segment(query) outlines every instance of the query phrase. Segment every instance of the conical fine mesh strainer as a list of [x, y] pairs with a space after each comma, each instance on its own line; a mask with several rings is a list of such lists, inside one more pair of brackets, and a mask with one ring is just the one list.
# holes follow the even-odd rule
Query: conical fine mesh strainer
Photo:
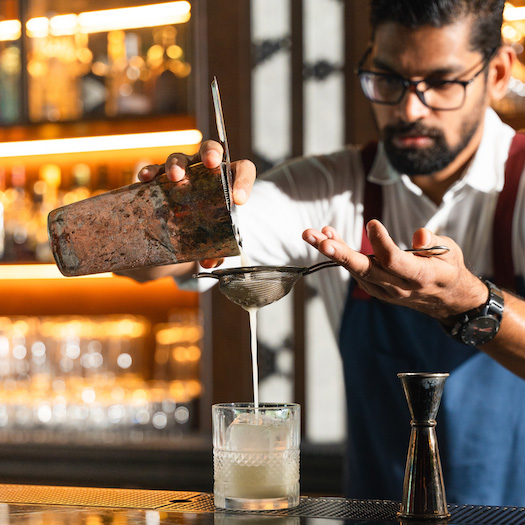
[[[280, 299], [289, 293], [299, 278], [325, 268], [338, 266], [340, 264], [329, 260], [307, 267], [285, 266], [250, 266], [224, 269], [195, 274], [194, 277], [205, 277], [219, 279], [219, 289], [229, 300], [246, 309], [263, 307]], [[450, 250], [445, 246], [434, 246], [432, 247], [406, 251], [429, 257], [444, 254]]]
[[281, 266], [256, 266], [231, 268], [196, 274], [195, 277], [211, 277], [219, 280], [219, 290], [231, 301], [247, 309], [252, 308], [260, 308], [276, 301], [288, 294], [300, 277], [324, 268], [338, 266], [338, 262], [326, 261], [309, 267]]

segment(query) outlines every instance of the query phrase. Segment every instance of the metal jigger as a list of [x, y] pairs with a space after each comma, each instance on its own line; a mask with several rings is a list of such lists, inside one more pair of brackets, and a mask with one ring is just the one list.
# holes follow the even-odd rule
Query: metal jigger
[[412, 417], [410, 438], [404, 479], [402, 503], [399, 517], [414, 519], [447, 519], [450, 515], [447, 507], [444, 484], [435, 428], [436, 424], [435, 418], [440, 404], [445, 381], [449, 373], [401, 373], [397, 375], [402, 383]]

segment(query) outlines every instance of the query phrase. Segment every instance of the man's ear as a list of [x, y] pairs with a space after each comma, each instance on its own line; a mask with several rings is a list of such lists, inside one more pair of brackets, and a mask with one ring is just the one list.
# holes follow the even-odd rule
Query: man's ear
[[502, 45], [492, 60], [489, 66], [488, 81], [488, 94], [493, 102], [501, 99], [507, 94], [508, 84], [511, 77], [511, 73], [513, 65], [517, 59], [515, 52], [509, 45]]

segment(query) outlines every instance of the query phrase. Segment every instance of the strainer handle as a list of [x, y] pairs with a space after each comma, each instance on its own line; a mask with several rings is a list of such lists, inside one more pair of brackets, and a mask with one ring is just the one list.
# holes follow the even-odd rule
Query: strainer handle
[[219, 279], [221, 278], [217, 275], [212, 273], [206, 272], [200, 272], [202, 273], [193, 274], [192, 277], [194, 278], [209, 277], [217, 279]]
[[328, 261], [324, 261], [308, 267], [303, 270], [302, 275], [307, 275], [309, 274], [325, 268], [340, 266], [340, 264], [336, 262], [329, 260]]

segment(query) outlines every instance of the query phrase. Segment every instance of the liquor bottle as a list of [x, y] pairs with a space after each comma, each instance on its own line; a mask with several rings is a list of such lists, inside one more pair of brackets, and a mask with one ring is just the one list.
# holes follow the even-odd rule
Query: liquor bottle
[[28, 227], [30, 243], [35, 255], [35, 259], [40, 262], [53, 262], [53, 257], [49, 245], [47, 233], [47, 216], [50, 211], [58, 206], [61, 199], [59, 194], [59, 190], [62, 178], [62, 171], [59, 165], [53, 164], [43, 164], [39, 171], [39, 177], [33, 186], [33, 198], [34, 206], [32, 219]]
[[95, 188], [92, 195], [94, 196], [99, 195], [106, 192], [110, 190], [109, 178], [109, 174], [108, 165], [103, 164], [97, 167], [94, 185], [95, 183]]
[[[64, 206], [87, 198], [91, 196], [90, 183], [91, 185], [91, 170], [90, 166], [84, 163], [78, 163], [72, 166], [72, 184], [70, 190], [64, 194], [63, 201]], [[49, 213], [53, 207], [47, 211]]]
[[5, 196], [5, 168], [2, 166], [0, 166], [0, 261], [4, 260], [5, 248], [5, 234], [4, 217], [4, 213], [5, 207], [7, 200]]
[[5, 213], [5, 260], [10, 261], [30, 261], [34, 260], [34, 255], [29, 244], [28, 226], [31, 222], [33, 211], [33, 206], [32, 201], [26, 189], [26, 171], [24, 165], [16, 165], [12, 167], [11, 178], [11, 187], [6, 190], [7, 202]]

